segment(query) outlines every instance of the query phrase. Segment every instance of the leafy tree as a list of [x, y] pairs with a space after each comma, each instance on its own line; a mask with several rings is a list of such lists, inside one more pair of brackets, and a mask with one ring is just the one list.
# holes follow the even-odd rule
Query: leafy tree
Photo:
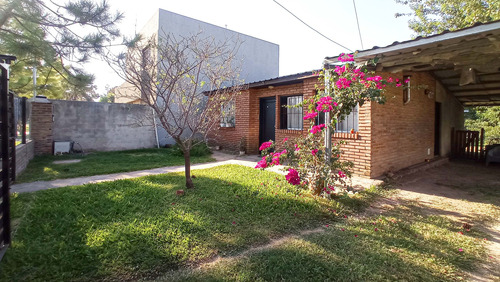
[[153, 37], [143, 41], [130, 48], [126, 54], [122, 54], [119, 59], [119, 72], [128, 84], [134, 94], [131, 98], [136, 99], [140, 98], [141, 102], [148, 105], [152, 108], [157, 120], [158, 126], [162, 127], [175, 141], [183, 153], [185, 160], [185, 166], [186, 188], [194, 188], [190, 172], [190, 159], [191, 149], [196, 145], [206, 140], [209, 134], [220, 122], [222, 109], [230, 107], [242, 84], [234, 57], [239, 43], [227, 41], [217, 41], [200, 33], [179, 38], [166, 34], [158, 40]]
[[409, 16], [413, 17], [409, 22], [409, 27], [419, 35], [429, 35], [439, 33], [448, 30], [456, 30], [468, 27], [478, 22], [488, 22], [500, 19], [500, 1], [496, 0], [396, 0], [396, 2], [407, 6], [413, 11], [410, 13], [398, 13], [395, 17], [404, 16]]
[[107, 94], [99, 97], [99, 102], [106, 103], [114, 103], [115, 101], [115, 92], [117, 87], [110, 88], [112, 89], [107, 90]]
[[488, 107], [480, 106], [478, 107], [472, 107], [467, 109], [468, 111], [465, 116], [465, 126], [468, 130], [479, 131], [484, 127], [485, 133], [485, 144], [493, 144], [500, 143], [500, 106]]
[[93, 89], [93, 76], [86, 74], [83, 70], [72, 67], [68, 63], [86, 63], [92, 55], [101, 55], [104, 48], [110, 45], [112, 40], [116, 39], [120, 34], [115, 24], [124, 16], [120, 13], [111, 14], [107, 1], [96, 3], [90, 0], [70, 0], [62, 4], [57, 1], [31, 0], [0, 0], [0, 53], [15, 55], [19, 60], [12, 65], [11, 85], [13, 90], [23, 95], [29, 95], [32, 89], [32, 68], [37, 67], [40, 79], [38, 92], [52, 98], [89, 99], [96, 95], [86, 92]]

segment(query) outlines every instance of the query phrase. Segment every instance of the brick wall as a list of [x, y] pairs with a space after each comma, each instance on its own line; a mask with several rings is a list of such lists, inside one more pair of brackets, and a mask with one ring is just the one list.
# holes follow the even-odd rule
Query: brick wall
[[[402, 88], [388, 88], [386, 93], [387, 101], [385, 105], [380, 105], [376, 103], [366, 103], [359, 108], [359, 130], [355, 134], [345, 133], [334, 133], [333, 142], [344, 140], [347, 144], [343, 145], [344, 159], [354, 162], [353, 173], [359, 176], [372, 177], [378, 177], [388, 171], [395, 171], [422, 162], [433, 157], [434, 131], [434, 98], [429, 98], [424, 92], [426, 87], [435, 93], [435, 81], [430, 75], [423, 73], [413, 73], [411, 80], [412, 85], [421, 89], [411, 89], [411, 101], [403, 106], [403, 93]], [[275, 140], [279, 151], [279, 145], [285, 137], [291, 140], [307, 133], [310, 125], [306, 120], [304, 124], [304, 130], [290, 130], [280, 129], [280, 96], [303, 95], [305, 100], [315, 93], [316, 78], [310, 78], [291, 85], [246, 90], [238, 99], [236, 105], [236, 127], [231, 129], [221, 128], [215, 141], [228, 149], [237, 148], [241, 137], [246, 137], [246, 152], [250, 154], [257, 154], [259, 146], [260, 98], [269, 97], [276, 97], [276, 123]], [[393, 77], [402, 79], [403, 74], [391, 75]], [[389, 74], [379, 73], [385, 77]]]
[[371, 124], [370, 120], [371, 112], [371, 107], [370, 103], [365, 103], [363, 106], [359, 107], [359, 128], [358, 132], [354, 134], [346, 133], [334, 133], [333, 141], [336, 142], [343, 140], [347, 143], [342, 147], [344, 152], [343, 159], [351, 161], [354, 165], [352, 171], [355, 175], [369, 177], [371, 170]]
[[209, 134], [208, 139], [210, 145], [214, 145], [220, 146], [222, 150], [235, 151], [233, 152], [239, 151], [239, 147], [241, 141], [243, 141], [245, 148], [248, 141], [249, 115], [250, 115], [249, 108], [249, 90], [245, 90], [240, 94], [235, 96], [235, 127], [220, 127]]
[[52, 103], [48, 102], [38, 102], [32, 101], [31, 120], [31, 137], [34, 142], [34, 149], [36, 155], [45, 154], [53, 154], [53, 141], [52, 124], [53, 126], [52, 117]]
[[34, 142], [31, 140], [27, 140], [26, 144], [20, 144], [16, 146], [16, 176], [20, 174], [27, 166], [30, 160], [33, 159], [34, 155]]
[[[259, 154], [260, 101], [261, 98], [270, 97], [276, 97], [276, 109], [275, 140], [277, 144], [277, 150], [281, 149], [279, 145], [284, 138], [288, 138], [291, 142], [295, 138], [307, 134], [310, 125], [309, 121], [304, 121], [303, 130], [294, 130], [280, 129], [280, 113], [282, 109], [279, 104], [280, 98], [282, 96], [303, 95], [304, 99], [310, 98], [316, 91], [317, 78], [313, 77], [290, 85], [247, 90], [237, 97], [235, 105], [236, 105], [235, 128], [220, 128], [211, 135], [212, 145], [218, 145], [227, 150], [236, 151], [239, 149], [239, 142], [244, 136], [246, 145], [245, 151], [249, 154]], [[333, 142], [338, 142], [342, 139], [348, 143], [343, 146], [345, 154], [344, 159], [354, 162], [353, 172], [358, 175], [365, 176], [370, 176], [370, 155], [371, 140], [370, 115], [371, 105], [368, 103], [359, 108], [359, 130], [356, 134], [344, 133], [334, 133]]]
[[[403, 105], [403, 89], [394, 87], [388, 88], [386, 93], [387, 101], [385, 105], [380, 105], [373, 102], [371, 106], [371, 132], [372, 136], [371, 143], [371, 168], [370, 177], [377, 177], [382, 175], [388, 171], [396, 171], [401, 169], [424, 161], [434, 156], [434, 121], [435, 101], [433, 97], [429, 98], [424, 92], [426, 87], [435, 93], [435, 80], [429, 75], [425, 73], [409, 73], [411, 76], [411, 85], [421, 89], [411, 89], [410, 100], [408, 104]], [[402, 74], [391, 74], [392, 77], [402, 79]], [[386, 76], [389, 74], [379, 73], [379, 75]]]

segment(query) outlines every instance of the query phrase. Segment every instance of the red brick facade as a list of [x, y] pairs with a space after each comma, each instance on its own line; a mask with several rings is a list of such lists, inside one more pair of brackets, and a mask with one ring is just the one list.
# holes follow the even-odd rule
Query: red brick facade
[[[345, 133], [334, 133], [334, 141], [344, 140], [348, 143], [343, 146], [345, 159], [354, 162], [353, 172], [357, 175], [368, 177], [378, 177], [388, 171], [394, 171], [414, 164], [423, 162], [433, 156], [434, 132], [434, 98], [428, 98], [423, 89], [411, 89], [411, 101], [404, 106], [402, 97], [403, 93], [402, 88], [388, 88], [386, 94], [387, 102], [384, 106], [374, 103], [365, 103], [359, 110], [359, 130], [355, 134]], [[315, 94], [317, 81], [316, 77], [296, 79], [287, 85], [275, 86], [250, 87], [237, 97], [236, 104], [235, 128], [221, 128], [215, 132], [214, 143], [225, 149], [235, 151], [239, 149], [240, 140], [244, 137], [245, 151], [249, 154], [258, 154], [259, 143], [260, 109], [260, 98], [267, 97], [276, 97], [276, 107], [275, 140], [279, 144], [285, 137], [292, 139], [306, 133], [310, 126], [309, 121], [304, 121], [303, 130], [294, 130], [280, 129], [280, 96], [303, 95], [304, 100]], [[412, 74], [412, 85], [426, 85], [429, 90], [435, 91], [435, 80], [429, 75], [424, 73]], [[390, 76], [402, 78], [402, 74]], [[428, 156], [427, 148], [431, 148]]]
[[53, 136], [52, 132], [53, 118], [52, 103], [46, 103], [32, 102], [31, 119], [31, 137], [34, 142], [34, 150], [36, 155], [45, 154], [53, 154]]
[[434, 157], [434, 132], [435, 110], [435, 97], [430, 98], [425, 93], [424, 87], [435, 94], [435, 88], [436, 82], [429, 74], [423, 73], [411, 73], [411, 85], [419, 87], [411, 89], [410, 98], [410, 102], [406, 104], [403, 103], [403, 92], [401, 88], [393, 88], [387, 89], [386, 96], [388, 101], [383, 105], [373, 104], [371, 116], [372, 139], [371, 148], [372, 154], [370, 175], [373, 177], [379, 176], [388, 171], [396, 171], [415, 164], [423, 162]]

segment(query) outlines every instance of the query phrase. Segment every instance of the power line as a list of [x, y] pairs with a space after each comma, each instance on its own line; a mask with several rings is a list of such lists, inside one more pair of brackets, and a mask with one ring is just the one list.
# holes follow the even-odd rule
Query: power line
[[273, 0], [273, 1], [289, 13], [305, 25], [320, 35], [326, 39], [339, 46], [343, 48], [349, 50], [347, 51], [353, 52], [351, 49], [331, 39], [312, 27], [297, 16], [281, 4], [275, 0]]
[[353, 0], [353, 4], [356, 18], [357, 25], [359, 37], [361, 44], [362, 51], [364, 49], [361, 33], [360, 28], [358, 16], [356, 7], [355, 0]]

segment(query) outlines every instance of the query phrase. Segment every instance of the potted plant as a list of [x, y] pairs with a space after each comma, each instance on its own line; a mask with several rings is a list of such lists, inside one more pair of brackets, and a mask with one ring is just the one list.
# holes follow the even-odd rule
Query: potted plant
[[239, 144], [239, 154], [240, 156], [245, 154], [246, 144], [246, 142], [245, 137], [241, 137]]

